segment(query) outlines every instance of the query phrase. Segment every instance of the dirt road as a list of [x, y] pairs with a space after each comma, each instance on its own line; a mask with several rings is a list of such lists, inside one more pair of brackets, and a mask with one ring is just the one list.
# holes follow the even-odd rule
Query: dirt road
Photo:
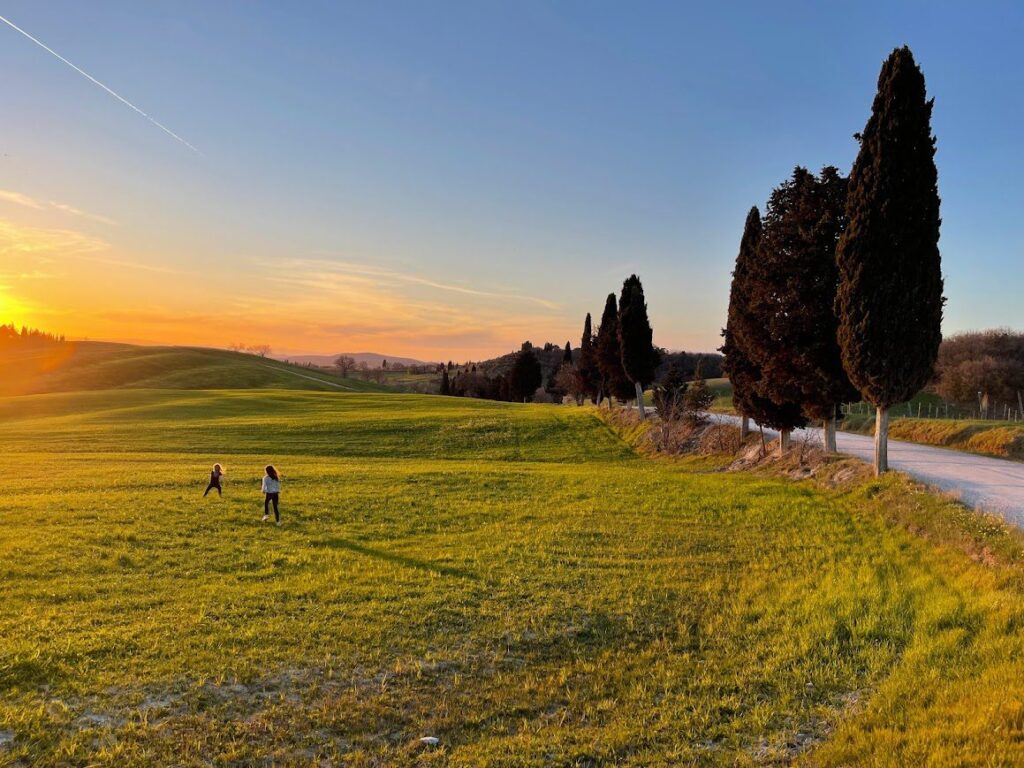
[[[1024, 463], [1010, 461], [930, 446], [890, 439], [888, 450], [890, 467], [908, 474], [918, 480], [942, 490], [956, 493], [965, 504], [999, 515], [1012, 524], [1024, 528]], [[871, 462], [874, 454], [873, 437], [839, 431], [837, 435], [837, 447], [840, 452]], [[795, 430], [794, 440], [807, 438], [821, 440], [820, 429]], [[738, 416], [716, 415], [716, 419], [738, 422]], [[772, 431], [766, 430], [766, 434], [777, 435]]]

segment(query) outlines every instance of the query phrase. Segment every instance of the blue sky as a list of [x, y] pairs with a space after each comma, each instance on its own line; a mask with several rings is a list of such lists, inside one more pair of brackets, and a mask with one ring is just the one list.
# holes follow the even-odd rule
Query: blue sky
[[264, 342], [292, 351], [374, 350], [436, 358], [483, 357], [525, 340], [577, 343], [582, 319], [634, 270], [644, 281], [657, 344], [707, 351], [716, 347], [743, 218], [797, 165], [850, 167], [857, 148], [852, 136], [867, 120], [881, 62], [894, 46], [911, 45], [934, 98], [943, 223], [941, 244], [948, 297], [946, 332], [997, 325], [1024, 327], [1020, 227], [1022, 154], [1017, 145], [1024, 103], [1024, 66], [1017, 52], [1024, 10], [1009, 3], [518, 3], [12, 2], [0, 8], [5, 16], [198, 147], [197, 155], [8, 27], [0, 27], [0, 60], [6, 104], [0, 116], [0, 223], [0, 307], [36, 325], [96, 337], [195, 343]]

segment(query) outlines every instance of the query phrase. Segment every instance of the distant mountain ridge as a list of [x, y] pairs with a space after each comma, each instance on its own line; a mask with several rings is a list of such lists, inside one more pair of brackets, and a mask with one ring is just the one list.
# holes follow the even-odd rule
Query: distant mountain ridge
[[358, 363], [366, 362], [370, 367], [379, 367], [383, 361], [405, 365], [428, 365], [435, 364], [407, 357], [394, 356], [368, 352], [353, 353], [349, 352], [340, 352], [332, 355], [295, 355], [275, 354], [271, 355], [276, 359], [298, 364], [330, 367], [338, 357], [344, 355], [352, 358]]

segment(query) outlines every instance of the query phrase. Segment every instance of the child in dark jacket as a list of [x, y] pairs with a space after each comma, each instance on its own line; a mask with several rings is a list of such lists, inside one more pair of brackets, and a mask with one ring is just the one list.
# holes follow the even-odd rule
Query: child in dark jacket
[[222, 466], [218, 463], [213, 465], [210, 477], [209, 483], [203, 495], [205, 497], [212, 489], [216, 489], [218, 491], [218, 495], [222, 495], [221, 479], [224, 474]]

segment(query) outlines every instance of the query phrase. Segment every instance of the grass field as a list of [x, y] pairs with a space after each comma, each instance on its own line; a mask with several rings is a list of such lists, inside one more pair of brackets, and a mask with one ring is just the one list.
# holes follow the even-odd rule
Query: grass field
[[[1021, 537], [894, 477], [835, 490], [770, 477], [698, 470], [694, 464], [640, 459], [591, 410], [401, 395], [282, 391], [126, 391], [0, 398], [0, 437], [12, 457], [0, 520], [0, 571], [5, 586], [0, 631], [0, 765], [253, 765], [648, 766], [790, 764], [1014, 765], [1024, 759], [1024, 587]], [[282, 529], [260, 523], [259, 477], [268, 460], [283, 470]], [[219, 459], [228, 469], [224, 498], [200, 498], [210, 464]], [[441, 740], [436, 748], [417, 744], [427, 734]]]
[[69, 342], [62, 345], [39, 349], [16, 349], [0, 350], [0, 365], [5, 373], [0, 379], [0, 395], [28, 394], [125, 388], [200, 389], [245, 388], [307, 389], [330, 391], [381, 391], [385, 388], [372, 383], [350, 378], [342, 380], [327, 373], [288, 365], [275, 360], [247, 354], [207, 348], [169, 347], [151, 347], [99, 342]]

